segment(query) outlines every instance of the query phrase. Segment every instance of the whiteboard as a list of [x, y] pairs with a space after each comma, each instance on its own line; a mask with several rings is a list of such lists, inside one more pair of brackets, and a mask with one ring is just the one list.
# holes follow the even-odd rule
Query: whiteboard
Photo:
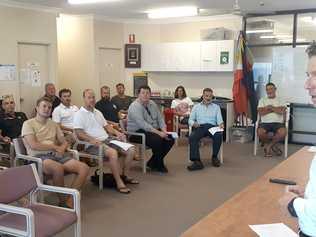
[[311, 103], [310, 98], [307, 92], [304, 88], [304, 84], [306, 80], [306, 71], [308, 58], [305, 52], [305, 47], [289, 48], [291, 47], [274, 47], [273, 50], [272, 71], [272, 75], [271, 80], [277, 87], [277, 95], [287, 102], [298, 103]]

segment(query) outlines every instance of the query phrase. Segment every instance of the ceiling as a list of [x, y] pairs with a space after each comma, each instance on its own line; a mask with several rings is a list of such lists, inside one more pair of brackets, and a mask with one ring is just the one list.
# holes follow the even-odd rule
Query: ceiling
[[[0, 4], [13, 5], [21, 5], [27, 7], [39, 7], [50, 8], [51, 10], [55, 10], [62, 13], [77, 14], [91, 14], [98, 16], [119, 19], [119, 18], [128, 19], [142, 19], [146, 18], [146, 10], [163, 7], [182, 6], [193, 5], [203, 9], [232, 9], [235, 0], [156, 0], [152, 1], [148, 0], [116, 0], [112, 2], [105, 3], [78, 5], [69, 5], [66, 0], [0, 0]], [[248, 13], [263, 13], [269, 11], [290, 10], [303, 9], [316, 8], [316, 1], [312, 0], [278, 0], [239, 0], [239, 4], [242, 11]], [[264, 2], [264, 6], [260, 6], [260, 2]]]

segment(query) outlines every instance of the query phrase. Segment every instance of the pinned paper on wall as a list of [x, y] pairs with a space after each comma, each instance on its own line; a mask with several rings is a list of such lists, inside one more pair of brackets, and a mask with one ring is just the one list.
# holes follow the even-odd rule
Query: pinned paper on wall
[[0, 64], [0, 81], [7, 81], [7, 80], [11, 81], [16, 79], [16, 65], [10, 64]]
[[31, 83], [32, 87], [40, 87], [41, 85], [40, 71], [38, 70], [31, 70]]

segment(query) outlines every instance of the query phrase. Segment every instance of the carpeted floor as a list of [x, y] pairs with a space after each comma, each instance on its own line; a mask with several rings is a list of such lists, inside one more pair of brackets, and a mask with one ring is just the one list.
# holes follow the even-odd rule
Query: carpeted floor
[[[186, 171], [187, 159], [187, 146], [174, 147], [166, 159], [169, 172], [166, 176], [153, 173], [142, 174], [140, 168], [136, 162], [133, 172], [140, 181], [139, 185], [130, 186], [133, 192], [128, 195], [121, 194], [113, 190], [105, 190], [101, 193], [89, 181], [82, 192], [82, 237], [121, 237], [125, 236], [140, 237], [174, 237], [178, 236], [195, 223], [224, 202], [283, 160], [283, 157], [264, 158], [260, 149], [258, 157], [253, 157], [253, 143], [246, 144], [224, 144], [224, 164], [219, 168], [213, 168], [209, 162], [210, 152], [209, 146], [203, 146], [200, 151], [207, 167], [202, 171], [190, 172]], [[289, 156], [302, 146], [289, 145]], [[72, 236], [71, 230], [66, 230], [61, 236]]]

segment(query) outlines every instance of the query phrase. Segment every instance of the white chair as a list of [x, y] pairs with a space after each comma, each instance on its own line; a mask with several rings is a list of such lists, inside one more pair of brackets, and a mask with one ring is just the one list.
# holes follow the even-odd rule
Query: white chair
[[8, 152], [1, 150], [0, 151], [0, 158], [4, 159], [9, 160], [10, 166], [11, 168], [14, 164], [14, 160], [15, 154], [14, 145], [12, 141], [10, 144], [8, 144], [3, 142], [0, 142], [0, 146], [5, 147], [3, 146], [7, 146], [9, 145], [9, 150]]
[[[35, 164], [11, 168], [0, 171], [0, 211], [2, 212], [0, 216], [0, 237], [3, 234], [13, 236], [33, 237], [54, 236], [69, 227], [75, 224], [74, 232], [74, 236], [79, 237], [81, 236], [80, 196], [79, 191], [72, 189], [45, 185], [41, 182], [36, 169]], [[37, 196], [42, 192], [58, 193], [60, 194], [71, 195], [74, 201], [74, 208], [65, 208], [42, 203]], [[25, 207], [21, 207], [10, 205], [10, 204], [22, 198], [28, 194], [30, 198], [30, 203]], [[23, 182], [17, 180], [23, 180]]]
[[[284, 141], [284, 158], [287, 158], [288, 154], [288, 132], [289, 124], [290, 112], [290, 108], [287, 106], [284, 113], [283, 118], [284, 116], [284, 122], [286, 130], [286, 135]], [[259, 113], [258, 112], [257, 119], [255, 126], [255, 132], [254, 149], [254, 156], [258, 155], [257, 154], [257, 151], [259, 142], [259, 138], [257, 132], [259, 125], [261, 121], [261, 117]]]
[[[133, 132], [128, 132], [127, 129], [127, 121], [125, 118], [124, 120], [120, 120], [119, 123], [123, 133], [127, 135], [127, 138], [129, 142], [133, 144], [140, 149], [140, 154], [141, 158], [142, 166], [143, 173], [146, 173], [146, 150], [151, 148], [147, 147], [146, 146], [146, 139], [145, 134], [141, 133]], [[140, 143], [133, 142], [130, 138], [132, 136], [134, 136], [140, 138]]]
[[[186, 133], [187, 135], [189, 132], [189, 126], [185, 124], [181, 124], [180, 121], [180, 119], [178, 115], [174, 115], [174, 119], [173, 124], [174, 129], [173, 129], [178, 135], [179, 133], [179, 138], [184, 138]], [[175, 144], [176, 142], [176, 146], [178, 146], [178, 139], [176, 139]]]
[[[13, 142], [16, 155], [13, 164], [14, 162], [14, 166], [17, 166], [18, 160], [21, 160], [29, 162], [35, 162], [37, 166], [38, 172], [38, 174], [42, 183], [44, 183], [43, 163], [42, 159], [33, 156], [27, 155], [27, 152], [23, 142], [23, 140], [20, 136], [20, 138], [13, 139]], [[76, 160], [79, 160], [79, 156], [77, 151], [76, 150], [68, 149], [68, 151], [67, 152], [71, 153]]]
[[75, 140], [75, 145], [74, 143], [73, 147], [78, 153], [79, 158], [80, 157], [84, 157], [90, 159], [97, 160], [98, 164], [97, 168], [98, 168], [100, 173], [99, 178], [99, 189], [100, 191], [103, 190], [103, 174], [102, 176], [104, 169], [103, 159], [104, 157], [104, 151], [106, 147], [105, 145], [101, 144], [98, 148], [98, 155], [94, 155], [87, 153], [89, 152], [82, 151], [78, 151], [78, 146], [81, 145], [85, 147], [86, 148], [93, 145], [94, 147], [94, 145], [88, 142], [82, 141], [77, 137], [76, 132], [73, 132], [73, 136]]
[[[222, 142], [219, 153], [220, 161], [222, 165], [224, 163], [223, 156], [223, 140]], [[201, 139], [200, 142], [201, 143], [205, 142], [210, 141], [212, 142], [212, 138], [210, 137], [205, 137]], [[188, 159], [190, 163], [190, 144], [188, 144]], [[189, 137], [191, 134], [192, 130], [192, 126], [189, 126]]]

